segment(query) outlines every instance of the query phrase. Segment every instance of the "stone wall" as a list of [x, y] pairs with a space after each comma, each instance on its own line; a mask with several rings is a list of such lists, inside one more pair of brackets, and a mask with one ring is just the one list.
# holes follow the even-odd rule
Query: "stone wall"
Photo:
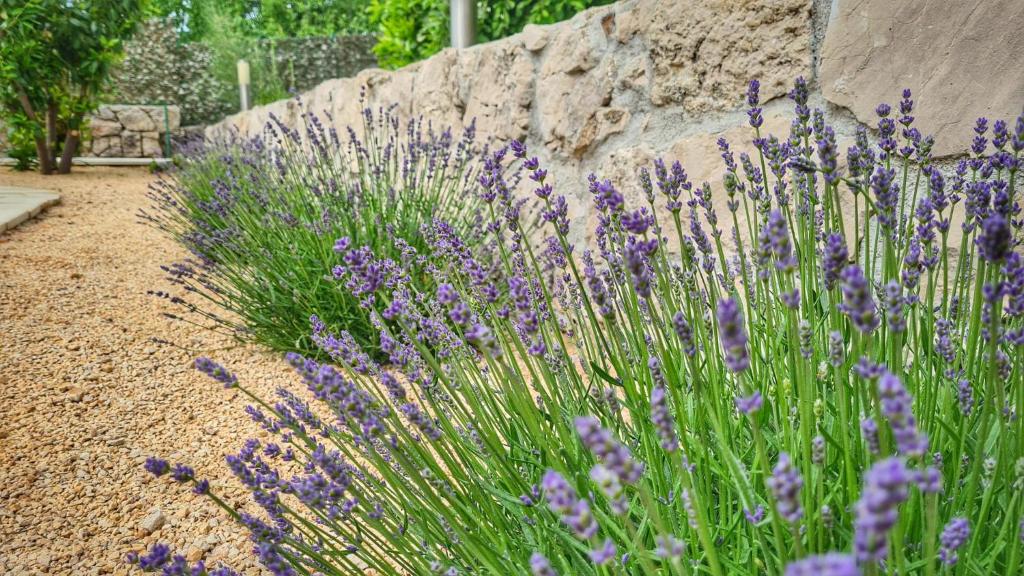
[[166, 115], [164, 106], [128, 105], [103, 105], [88, 120], [88, 135], [90, 139], [82, 144], [79, 153], [84, 156], [140, 158], [151, 157], [163, 157], [167, 133], [175, 134], [181, 126], [181, 115], [179, 106], [166, 106]]
[[[843, 151], [861, 122], [874, 124], [873, 111], [880, 101], [896, 104], [904, 87], [914, 90], [919, 129], [937, 136], [936, 154], [951, 155], [966, 151], [975, 117], [1014, 118], [1024, 105], [1024, 72], [1013, 56], [1024, 52], [1024, 37], [1014, 27], [1024, 19], [1024, 3], [1017, 0], [964, 0], [948, 4], [922, 0], [623, 0], [613, 5], [588, 10], [565, 22], [547, 26], [530, 26], [516, 36], [461, 51], [448, 50], [398, 71], [365, 70], [354, 77], [327, 81], [302, 95], [301, 104], [316, 112], [329, 112], [336, 127], [359, 126], [359, 90], [364, 87], [370, 105], [396, 104], [401, 112], [459, 128], [475, 118], [479, 135], [501, 141], [523, 139], [547, 164], [559, 190], [571, 199], [576, 237], [590, 229], [585, 177], [592, 171], [635, 194], [635, 170], [658, 157], [681, 161], [694, 182], [708, 181], [719, 193], [722, 168], [716, 140], [726, 136], [737, 153], [751, 149], [743, 96], [748, 79], [760, 79], [766, 131], [788, 136], [791, 104], [784, 96], [797, 75], [810, 80], [813, 106], [824, 109], [835, 127]], [[300, 103], [288, 99], [235, 115], [207, 129], [207, 137], [260, 134], [272, 112], [292, 127], [298, 122]]]
[[258, 44], [258, 50], [250, 55], [251, 59], [261, 59], [265, 60], [264, 69], [276, 71], [281, 85], [288, 91], [305, 91], [329, 79], [354, 75], [360, 71], [377, 65], [377, 59], [371, 50], [376, 40], [372, 35], [352, 35], [348, 36], [287, 38], [261, 40]]

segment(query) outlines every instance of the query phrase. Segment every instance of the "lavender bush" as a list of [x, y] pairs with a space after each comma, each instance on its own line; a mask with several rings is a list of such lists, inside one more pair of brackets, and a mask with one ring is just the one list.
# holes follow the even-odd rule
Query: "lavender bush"
[[[820, 111], [808, 108], [806, 83], [799, 78], [791, 94], [796, 112], [788, 138], [762, 134], [757, 82], [747, 93], [756, 155], [736, 157], [723, 139], [724, 191], [691, 182], [681, 165], [658, 162], [638, 175], [646, 202], [631, 208], [614, 184], [592, 176], [589, 187], [599, 221], [591, 248], [569, 244], [566, 199], [554, 192], [542, 166], [517, 142], [489, 154], [478, 185], [496, 265], [484, 266], [458, 232], [439, 219], [424, 226], [425, 247], [392, 259], [348, 241], [339, 242], [334, 277], [367, 311], [389, 363], [378, 364], [345, 333], [333, 334], [314, 316], [311, 333], [332, 362], [287, 356], [306, 386], [304, 394], [281, 389], [276, 400], [261, 400], [216, 362], [201, 358], [196, 367], [252, 398], [249, 414], [273, 435], [271, 440], [251, 440], [227, 462], [261, 509], [253, 514], [228, 507], [189, 469], [153, 459], [150, 470], [195, 485], [250, 529], [255, 553], [274, 574], [351, 574], [370, 568], [381, 574], [770, 574], [830, 576], [861, 574], [1014, 574], [1020, 569], [1024, 480], [1024, 353], [1024, 265], [1020, 208], [1015, 198], [1024, 124], [978, 120], [971, 154], [945, 173], [929, 157], [932, 141], [914, 128], [912, 95], [906, 90], [896, 110], [880, 105], [877, 139], [862, 130], [840, 164], [835, 134]], [[529, 220], [509, 176], [522, 168], [531, 176], [522, 182], [538, 199], [547, 235], [535, 243], [522, 224]], [[409, 277], [413, 261], [434, 278], [435, 289], [423, 292]], [[711, 195], [725, 194], [728, 212], [718, 214]]]
[[[345, 136], [325, 127], [313, 112], [301, 113], [303, 131], [289, 129], [273, 116], [262, 137], [193, 146], [179, 168], [151, 189], [152, 208], [140, 217], [169, 234], [188, 249], [192, 258], [163, 268], [180, 293], [154, 292], [181, 306], [185, 314], [170, 316], [202, 322], [279, 350], [315, 351], [308, 333], [308, 317], [316, 312], [331, 328], [346, 328], [359, 343], [371, 346], [375, 342], [367, 313], [347, 291], [329, 281], [335, 241], [343, 236], [351, 242], [372, 247], [376, 253], [401, 258], [401, 242], [423, 249], [419, 228], [433, 217], [445, 218], [472, 243], [480, 204], [467, 191], [475, 182], [482, 164], [472, 125], [459, 138], [417, 119], [402, 126], [392, 109], [364, 110], [361, 138], [351, 127]], [[430, 278], [411, 266], [418, 286]]]

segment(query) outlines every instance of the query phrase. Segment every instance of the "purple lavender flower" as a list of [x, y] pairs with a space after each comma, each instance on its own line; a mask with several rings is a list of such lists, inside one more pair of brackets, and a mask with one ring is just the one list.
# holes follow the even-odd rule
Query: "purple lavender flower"
[[904, 313], [905, 298], [903, 295], [901, 285], [894, 279], [885, 285], [884, 292], [884, 302], [886, 313], [885, 312], [888, 329], [892, 332], [900, 333], [906, 330], [906, 319]]
[[530, 561], [531, 576], [558, 576], [558, 573], [552, 568], [549, 560], [545, 556], [538, 552], [534, 552], [531, 556]]
[[160, 543], [156, 543], [151, 548], [147, 554], [141, 556], [136, 554], [129, 555], [128, 560], [132, 563], [138, 565], [141, 570], [146, 571], [153, 571], [163, 568], [171, 559], [171, 550], [166, 544]]
[[653, 279], [653, 273], [647, 259], [654, 254], [658, 247], [658, 239], [644, 241], [631, 236], [628, 240], [625, 249], [627, 267], [632, 275], [633, 285], [638, 295], [644, 298], [650, 298]]
[[796, 268], [797, 262], [793, 252], [786, 219], [780, 211], [776, 209], [769, 214], [766, 229], [766, 236], [775, 259], [776, 267], [783, 272], [789, 272]]
[[877, 455], [880, 451], [880, 443], [878, 426], [874, 419], [868, 418], [861, 421], [861, 430], [870, 453]]
[[877, 165], [871, 177], [871, 188], [875, 198], [878, 215], [879, 224], [893, 235], [897, 222], [897, 208], [899, 200], [899, 188], [895, 180], [896, 172], [892, 169], [887, 169], [881, 165]]
[[898, 521], [898, 506], [908, 499], [908, 484], [911, 478], [903, 460], [899, 458], [889, 458], [875, 463], [865, 475], [865, 483], [862, 495], [856, 507], [854, 546], [858, 562], [864, 564], [885, 560], [888, 550], [887, 541], [889, 533]]
[[725, 355], [725, 363], [731, 371], [738, 373], [748, 369], [750, 361], [747, 346], [747, 336], [743, 321], [743, 317], [738, 303], [734, 298], [720, 299], [716, 312], [719, 327], [721, 344]]
[[958, 384], [958, 388], [957, 395], [961, 411], [964, 416], [969, 416], [972, 410], [974, 403], [973, 390], [970, 381], [966, 379], [961, 379]]
[[844, 300], [840, 309], [849, 316], [852, 323], [862, 332], [869, 333], [876, 329], [879, 325], [879, 321], [868, 281], [860, 267], [855, 264], [852, 264], [843, 269], [841, 276], [841, 284]]
[[673, 316], [673, 328], [682, 345], [683, 350], [686, 355], [690, 357], [694, 356], [696, 352], [696, 347], [693, 338], [693, 331], [683, 312], [679, 311]]
[[685, 552], [685, 542], [673, 536], [670, 535], [666, 536], [657, 536], [655, 539], [656, 548], [655, 549], [655, 556], [664, 559], [676, 559], [681, 557]]
[[833, 289], [840, 277], [841, 272], [846, 265], [849, 258], [847, 247], [845, 241], [841, 235], [837, 233], [831, 233], [826, 238], [822, 263], [825, 287], [829, 290]]
[[178, 482], [185, 482], [195, 478], [195, 473], [192, 468], [182, 464], [175, 464], [171, 471], [171, 475], [174, 480]]
[[808, 557], [788, 564], [785, 571], [785, 576], [860, 576], [860, 571], [853, 556], [833, 552], [827, 554]]
[[980, 256], [990, 262], [999, 262], [1005, 259], [1010, 250], [1012, 235], [1008, 221], [1000, 213], [991, 213], [983, 222], [980, 234], [976, 239]]
[[170, 471], [170, 467], [167, 461], [153, 457], [148, 457], [144, 465], [145, 470], [151, 473], [155, 476], [162, 476]]
[[208, 358], [204, 357], [195, 358], [194, 365], [197, 370], [206, 374], [215, 380], [224, 384], [225, 389], [237, 386], [237, 377], [219, 364]]
[[617, 554], [617, 550], [614, 543], [611, 539], [607, 539], [596, 548], [590, 551], [589, 555], [594, 564], [599, 565], [604, 565], [614, 560]]
[[758, 128], [763, 124], [762, 109], [758, 107], [759, 101], [759, 93], [760, 83], [757, 79], [749, 81], [746, 99], [750, 108], [747, 112], [750, 126], [754, 128]]
[[750, 524], [755, 526], [761, 523], [764, 519], [766, 512], [764, 506], [759, 505], [752, 511], [744, 508], [744, 514], [746, 519]]
[[922, 456], [928, 451], [928, 441], [926, 436], [917, 430], [916, 421], [911, 411], [912, 400], [899, 378], [887, 371], [878, 379], [878, 390], [881, 402], [882, 412], [889, 421], [899, 453], [906, 456]]
[[578, 538], [588, 540], [597, 534], [598, 526], [590, 508], [589, 500], [579, 498], [575, 491], [559, 473], [550, 469], [545, 474], [541, 483], [550, 509], [559, 515], [564, 523], [571, 528]]
[[752, 414], [760, 410], [763, 405], [763, 397], [759, 391], [754, 391], [753, 393], [747, 396], [739, 396], [734, 400], [738, 411], [743, 414]]
[[[663, 384], [652, 387], [650, 402], [651, 410], [651, 418], [660, 439], [662, 448], [670, 453], [678, 449], [679, 445], [675, 430], [675, 423], [668, 406], [666, 388]], [[652, 357], [652, 367], [658, 361]]]
[[591, 469], [590, 476], [591, 478], [601, 491], [609, 500], [611, 509], [617, 514], [624, 515], [629, 511], [629, 501], [623, 491], [623, 487], [618, 475], [608, 468], [601, 464], [597, 464]]
[[913, 471], [912, 476], [915, 483], [923, 494], [937, 494], [942, 492], [942, 476], [940, 471], [934, 466], [929, 466], [922, 470], [917, 470]]
[[958, 517], [950, 520], [942, 531], [940, 538], [941, 547], [939, 552], [939, 556], [942, 562], [948, 566], [952, 566], [956, 564], [958, 560], [956, 551], [965, 544], [970, 535], [970, 526], [968, 520], [962, 517]]
[[574, 422], [577, 431], [584, 445], [610, 470], [616, 474], [624, 484], [635, 484], [643, 474], [644, 465], [634, 459], [628, 448], [615, 439], [609, 431], [601, 426], [600, 421], [594, 416], [582, 416], [576, 418]]
[[627, 212], [622, 215], [620, 221], [624, 229], [639, 236], [644, 234], [654, 222], [653, 216], [648, 212], [646, 208], [642, 208], [632, 212]]
[[766, 479], [766, 484], [771, 491], [776, 501], [776, 508], [780, 516], [785, 520], [791, 523], [799, 521], [803, 515], [803, 510], [800, 503], [800, 491], [803, 485], [803, 480], [787, 452], [780, 452], [778, 461], [772, 472], [772, 476]]

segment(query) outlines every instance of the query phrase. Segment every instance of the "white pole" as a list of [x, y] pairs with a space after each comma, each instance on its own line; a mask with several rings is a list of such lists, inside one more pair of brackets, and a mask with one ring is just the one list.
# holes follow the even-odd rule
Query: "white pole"
[[476, 40], [476, 4], [475, 0], [450, 0], [450, 20], [451, 42], [452, 47], [460, 49], [472, 46]]
[[240, 107], [242, 111], [249, 110], [249, 104], [250, 67], [247, 61], [243, 59], [237, 61], [237, 71], [240, 93]]

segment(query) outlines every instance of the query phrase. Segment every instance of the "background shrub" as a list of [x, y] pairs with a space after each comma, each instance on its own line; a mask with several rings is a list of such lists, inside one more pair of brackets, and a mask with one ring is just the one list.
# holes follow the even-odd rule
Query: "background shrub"
[[199, 124], [218, 120], [238, 107], [231, 99], [237, 99], [235, 84], [226, 82], [212, 73], [214, 54], [208, 45], [196, 42], [183, 42], [173, 24], [167, 20], [151, 19], [145, 22], [126, 45], [124, 58], [113, 74], [113, 87], [106, 99], [113, 103], [136, 104], [175, 104], [181, 107], [183, 125]]
[[[383, 68], [397, 68], [428, 57], [449, 45], [449, 0], [372, 0], [369, 8], [370, 20], [374, 25], [378, 43], [373, 48]], [[520, 32], [528, 23], [547, 24], [565, 20], [586, 8], [608, 4], [614, 0], [503, 0], [489, 1], [477, 0], [478, 41], [483, 42], [499, 39]]]
[[419, 227], [441, 214], [469, 233], [478, 204], [463, 191], [478, 171], [472, 128], [456, 139], [449, 131], [435, 132], [417, 121], [402, 127], [390, 111], [365, 112], [362, 141], [351, 131], [343, 142], [333, 130], [327, 131], [311, 113], [303, 114], [307, 130], [302, 134], [272, 123], [262, 139], [203, 144], [151, 192], [155, 211], [143, 214], [144, 220], [164, 230], [191, 251], [192, 259], [165, 267], [172, 281], [184, 290], [179, 294], [160, 293], [210, 325], [279, 350], [314, 350], [308, 331], [309, 316], [317, 314], [331, 327], [348, 330], [361, 345], [374, 346], [367, 312], [330, 280], [336, 241], [343, 236], [400, 259], [405, 246], [422, 246]]

